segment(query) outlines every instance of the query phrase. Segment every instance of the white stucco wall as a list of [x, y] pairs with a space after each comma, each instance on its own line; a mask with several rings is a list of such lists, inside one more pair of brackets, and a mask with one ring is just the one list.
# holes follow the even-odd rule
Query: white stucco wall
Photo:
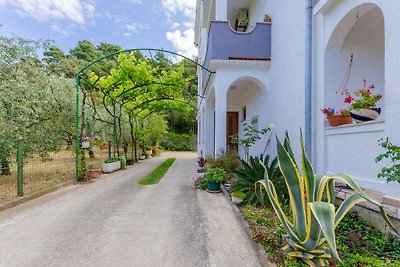
[[362, 79], [367, 79], [367, 83], [374, 83], [376, 87], [384, 96], [384, 100], [379, 104], [383, 109], [383, 114], [379, 122], [332, 128], [327, 126], [323, 116], [318, 112], [314, 112], [314, 164], [318, 172], [325, 173], [346, 172], [356, 179], [361, 186], [379, 191], [390, 197], [400, 198], [400, 186], [395, 183], [386, 184], [385, 179], [378, 179], [377, 174], [384, 163], [375, 164], [375, 158], [384, 150], [378, 146], [378, 138], [389, 136], [395, 143], [400, 144], [400, 134], [398, 130], [400, 125], [399, 114], [395, 112], [400, 97], [399, 90], [394, 85], [398, 75], [394, 70], [399, 69], [399, 58], [400, 40], [400, 26], [398, 16], [393, 14], [400, 12], [400, 2], [379, 0], [365, 1], [360, 0], [346, 1], [328, 1], [324, 0], [316, 7], [314, 20], [315, 24], [314, 33], [315, 56], [314, 61], [314, 110], [317, 111], [325, 105], [340, 105], [341, 97], [335, 96], [333, 91], [336, 91], [347, 69], [350, 54], [354, 52], [354, 62], [348, 88], [351, 92], [362, 87]]

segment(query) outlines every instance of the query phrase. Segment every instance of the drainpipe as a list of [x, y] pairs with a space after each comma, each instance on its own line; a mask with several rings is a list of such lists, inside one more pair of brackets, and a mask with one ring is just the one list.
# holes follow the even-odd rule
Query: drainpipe
[[313, 9], [312, 0], [306, 0], [306, 16], [305, 27], [306, 25], [305, 34], [305, 95], [305, 148], [309, 159], [312, 160], [311, 156], [312, 154], [312, 29]]

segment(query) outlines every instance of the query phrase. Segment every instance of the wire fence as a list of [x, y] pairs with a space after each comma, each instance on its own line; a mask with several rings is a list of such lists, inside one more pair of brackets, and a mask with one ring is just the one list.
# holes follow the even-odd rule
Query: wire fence
[[[36, 154], [18, 158], [18, 153], [11, 155], [8, 161], [8, 166], [0, 165], [0, 195], [0, 205], [4, 204], [17, 198], [23, 196], [38, 192], [76, 179], [75, 174], [75, 151], [73, 148], [69, 149], [63, 149], [55, 153], [51, 153], [46, 157], [43, 158]], [[97, 148], [89, 154], [89, 150], [85, 151], [85, 158], [88, 168], [101, 169], [103, 161], [109, 157], [109, 151], [106, 146], [101, 149]], [[131, 158], [131, 148], [128, 148], [127, 159]], [[22, 166], [18, 171], [18, 165]], [[123, 154], [123, 149], [121, 149], [121, 154]]]

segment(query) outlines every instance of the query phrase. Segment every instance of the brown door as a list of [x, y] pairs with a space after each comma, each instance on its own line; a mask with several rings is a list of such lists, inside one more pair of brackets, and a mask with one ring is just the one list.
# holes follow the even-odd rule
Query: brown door
[[236, 147], [237, 149], [237, 145], [232, 143], [231, 140], [231, 136], [237, 136], [238, 134], [238, 112], [227, 112], [227, 114], [226, 119], [227, 117], [226, 126], [226, 141], [227, 149], [232, 149]]

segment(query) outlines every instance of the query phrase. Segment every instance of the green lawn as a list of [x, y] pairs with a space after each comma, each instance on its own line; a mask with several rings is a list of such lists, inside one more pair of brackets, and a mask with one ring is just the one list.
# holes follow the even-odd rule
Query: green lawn
[[159, 182], [171, 166], [174, 162], [177, 159], [175, 158], [168, 158], [165, 162], [160, 165], [144, 178], [139, 181], [138, 183], [142, 185], [151, 185], [159, 183]]

